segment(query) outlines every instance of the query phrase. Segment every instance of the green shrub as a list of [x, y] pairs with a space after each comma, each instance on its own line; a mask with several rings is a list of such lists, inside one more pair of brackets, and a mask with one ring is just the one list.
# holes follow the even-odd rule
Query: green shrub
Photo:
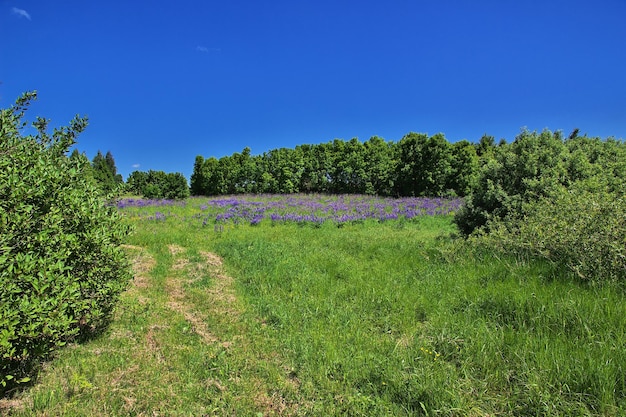
[[526, 205], [524, 210], [526, 214], [522, 221], [513, 224], [502, 222], [491, 223], [491, 233], [481, 238], [492, 246], [509, 253], [516, 253], [520, 255], [544, 258], [555, 264], [573, 271], [578, 277], [586, 281], [613, 281], [626, 279], [626, 200], [623, 193], [611, 192], [606, 189], [598, 190], [596, 186], [585, 183], [579, 183], [568, 189], [564, 187], [553, 191], [549, 196]]
[[553, 188], [568, 182], [567, 169], [568, 150], [560, 136], [544, 129], [540, 134], [523, 130], [512, 144], [496, 148], [493, 158], [484, 164], [479, 174], [477, 182], [468, 199], [464, 208], [458, 211], [454, 219], [461, 232], [468, 235], [478, 228], [488, 227], [490, 220], [510, 218], [513, 222], [522, 217], [522, 209], [524, 204], [546, 195]]
[[618, 190], [626, 180], [626, 147], [623, 142], [613, 139], [601, 140], [597, 138], [581, 137], [574, 137], [564, 140], [559, 132], [555, 133], [545, 130], [540, 133], [523, 130], [512, 144], [495, 148], [494, 154], [481, 168], [478, 177], [464, 208], [458, 211], [455, 217], [455, 222], [463, 234], [468, 235], [478, 229], [489, 230], [492, 221], [504, 221], [513, 226], [528, 214], [527, 204], [536, 202], [546, 197], [558, 194], [559, 190], [582, 184], [588, 190], [605, 188], [609, 193]]
[[464, 235], [476, 234], [482, 243], [498, 250], [542, 258], [573, 271], [584, 280], [599, 281], [623, 279], [626, 271], [626, 205], [624, 201], [626, 174], [626, 147], [621, 141], [573, 136], [564, 141], [560, 134], [547, 131], [540, 133], [523, 131], [511, 145], [497, 148], [492, 157], [481, 169], [476, 185], [463, 208], [455, 215], [455, 222]]
[[190, 196], [190, 189], [188, 185], [187, 181], [183, 174], [179, 173], [167, 173], [165, 186], [163, 190], [163, 197], [167, 199], [182, 199], [186, 198]]
[[97, 188], [85, 173], [88, 163], [82, 158], [68, 158], [67, 153], [87, 124], [87, 119], [76, 117], [68, 127], [56, 129], [52, 135], [46, 134], [47, 120], [40, 118], [32, 124], [37, 130], [37, 135], [23, 136], [20, 132], [27, 126], [22, 120], [25, 111], [37, 93], [27, 93], [18, 99], [15, 105], [0, 112], [0, 397], [20, 383], [28, 380], [40, 362], [65, 343], [97, 333], [107, 324], [118, 296], [131, 278], [129, 265], [119, 245], [130, 230], [121, 223], [114, 208], [106, 206]]

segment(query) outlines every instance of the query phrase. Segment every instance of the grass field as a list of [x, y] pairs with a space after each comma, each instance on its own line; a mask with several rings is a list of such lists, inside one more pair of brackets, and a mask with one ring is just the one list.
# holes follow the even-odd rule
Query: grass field
[[135, 280], [123, 296], [110, 330], [95, 340], [65, 348], [44, 368], [35, 384], [12, 399], [0, 402], [0, 413], [18, 416], [273, 416], [400, 416], [407, 415], [447, 416], [626, 415], [626, 304], [622, 286], [588, 287], [544, 263], [495, 256], [459, 243], [451, 237], [455, 230], [449, 211], [455, 205], [448, 201], [411, 202], [407, 210], [399, 202], [324, 198], [316, 203], [287, 203], [278, 196], [252, 199], [190, 199], [183, 203], [126, 203], [120, 209], [136, 229], [125, 247], [135, 268]]

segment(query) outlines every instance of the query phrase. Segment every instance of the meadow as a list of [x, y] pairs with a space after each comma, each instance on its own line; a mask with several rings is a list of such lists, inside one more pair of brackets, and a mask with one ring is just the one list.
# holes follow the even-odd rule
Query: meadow
[[620, 283], [588, 284], [545, 261], [502, 256], [458, 238], [451, 214], [463, 203], [456, 199], [387, 199], [362, 196], [266, 195], [188, 199], [181, 201], [126, 199], [117, 203], [124, 220], [136, 229], [125, 246], [136, 273], [132, 285], [123, 295], [108, 333], [93, 340], [64, 348], [43, 370], [33, 385], [10, 400], [0, 403], [0, 411], [17, 416], [103, 415], [180, 416], [410, 416], [545, 416], [626, 415], [626, 304]]

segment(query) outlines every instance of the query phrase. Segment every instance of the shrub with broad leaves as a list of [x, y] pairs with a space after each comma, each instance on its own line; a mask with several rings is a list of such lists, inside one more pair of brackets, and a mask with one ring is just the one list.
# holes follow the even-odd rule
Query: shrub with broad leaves
[[0, 110], [0, 396], [5, 395], [22, 382], [28, 381], [42, 361], [63, 344], [96, 334], [106, 326], [119, 295], [131, 278], [130, 268], [120, 244], [129, 232], [128, 227], [122, 224], [115, 208], [107, 206], [100, 192], [86, 174], [88, 161], [67, 156], [78, 135], [87, 125], [86, 118], [75, 117], [68, 127], [55, 129], [51, 135], [46, 132], [48, 121], [40, 117], [32, 124], [37, 131], [32, 135], [22, 135], [31, 128], [22, 120], [30, 102], [36, 98], [36, 92], [22, 95], [12, 107]]

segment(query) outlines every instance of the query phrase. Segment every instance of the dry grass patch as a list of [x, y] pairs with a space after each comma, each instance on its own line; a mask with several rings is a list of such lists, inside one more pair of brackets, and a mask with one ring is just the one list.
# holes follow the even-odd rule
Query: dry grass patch
[[[213, 305], [221, 298], [220, 294], [229, 293], [228, 302], [235, 303], [234, 293], [231, 288], [233, 279], [222, 274], [218, 275], [218, 269], [223, 263], [217, 255], [202, 252], [203, 257], [207, 260], [206, 263], [193, 263], [186, 257], [180, 256], [186, 253], [186, 249], [180, 246], [171, 244], [167, 246], [170, 253], [175, 259], [172, 267], [174, 274], [168, 276], [165, 285], [168, 296], [167, 307], [181, 314], [190, 325], [193, 332], [200, 336], [204, 342], [209, 344], [218, 343], [219, 339], [209, 330], [207, 323], [209, 319], [206, 315], [194, 308], [193, 304], [186, 299], [184, 285], [198, 279], [207, 273], [215, 277], [221, 277], [215, 282], [225, 282], [215, 288], [206, 291], [208, 296], [205, 305]], [[223, 347], [230, 346], [231, 342], [222, 342]], [[191, 273], [193, 280], [185, 279], [180, 276], [188, 277]]]
[[19, 411], [23, 411], [29, 407], [29, 401], [21, 398], [17, 399], [9, 399], [5, 398], [0, 400], [0, 415], [5, 415], [12, 411], [16, 412]]
[[132, 268], [134, 275], [132, 283], [134, 288], [143, 289], [150, 287], [150, 280], [149, 273], [156, 266], [156, 261], [154, 257], [150, 255], [146, 249], [142, 247], [131, 245], [122, 245], [131, 258]]
[[210, 295], [212, 300], [211, 309], [217, 314], [235, 318], [239, 316], [240, 312], [236, 307], [237, 300], [234, 290], [234, 279], [222, 271], [223, 261], [219, 256], [210, 252], [203, 251], [199, 253], [205, 258], [206, 262], [210, 267], [208, 271], [215, 280], [214, 285], [207, 291]]

